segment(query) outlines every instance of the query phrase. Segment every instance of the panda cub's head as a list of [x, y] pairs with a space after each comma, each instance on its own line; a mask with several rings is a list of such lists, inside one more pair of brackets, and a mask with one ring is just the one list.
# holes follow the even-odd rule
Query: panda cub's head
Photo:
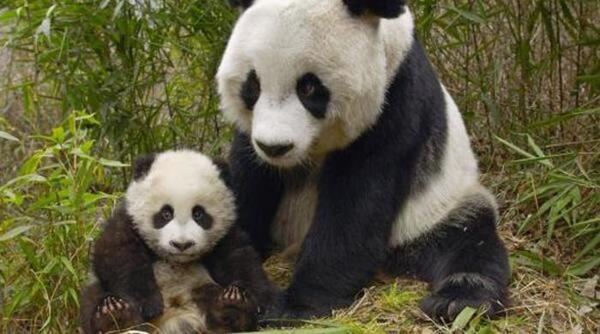
[[137, 159], [134, 164], [134, 179], [128, 188], [125, 199], [128, 214], [132, 217], [134, 226], [149, 247], [160, 257], [168, 261], [187, 262], [195, 260], [210, 251], [227, 232], [235, 221], [235, 209], [234, 196], [222, 177], [222, 170], [208, 157], [194, 151], [183, 150], [179, 151], [169, 151], [153, 155], [143, 156]]
[[380, 113], [389, 79], [394, 75], [400, 60], [412, 44], [412, 17], [401, 0], [235, 0], [244, 10], [235, 26], [217, 74], [218, 87], [224, 114], [241, 131], [250, 136], [254, 150], [263, 161], [278, 167], [292, 167], [312, 158], [346, 146], [375, 124]]

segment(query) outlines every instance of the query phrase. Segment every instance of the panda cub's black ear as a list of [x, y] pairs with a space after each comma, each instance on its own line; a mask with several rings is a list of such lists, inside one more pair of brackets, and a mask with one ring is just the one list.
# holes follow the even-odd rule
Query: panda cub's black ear
[[357, 15], [361, 15], [367, 12], [371, 13], [378, 16], [382, 18], [396, 18], [405, 11], [406, 0], [343, 0], [346, 5], [352, 14]]
[[228, 0], [229, 3], [232, 7], [237, 8], [241, 8], [245, 10], [251, 6], [254, 0]]
[[151, 154], [146, 154], [138, 156], [134, 161], [132, 171], [133, 169], [133, 180], [138, 181], [147, 175], [156, 157], [156, 153], [149, 153]]
[[224, 182], [227, 187], [231, 189], [232, 187], [232, 180], [229, 165], [226, 161], [218, 158], [213, 160], [213, 162], [217, 167], [219, 171], [220, 177]]

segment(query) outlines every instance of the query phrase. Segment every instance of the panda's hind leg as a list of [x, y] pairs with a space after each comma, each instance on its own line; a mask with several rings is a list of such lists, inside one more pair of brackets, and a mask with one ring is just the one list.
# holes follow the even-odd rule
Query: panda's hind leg
[[481, 307], [485, 308], [487, 316], [493, 317], [502, 313], [507, 304], [507, 288], [510, 277], [510, 271], [507, 252], [496, 231], [497, 214], [494, 202], [485, 191], [470, 197], [449, 213], [442, 223], [429, 233], [395, 249], [386, 264], [386, 270], [396, 275], [415, 277], [430, 282], [432, 289], [432, 294], [421, 301], [420, 306], [425, 313], [436, 321], [451, 321], [467, 306], [476, 308]]

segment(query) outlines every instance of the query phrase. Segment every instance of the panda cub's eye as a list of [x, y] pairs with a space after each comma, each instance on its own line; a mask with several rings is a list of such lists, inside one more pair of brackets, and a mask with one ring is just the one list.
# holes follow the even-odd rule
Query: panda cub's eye
[[172, 220], [173, 218], [173, 209], [170, 205], [166, 205], [161, 209], [160, 213], [163, 220], [167, 221], [167, 222]]
[[252, 110], [254, 106], [258, 100], [260, 96], [261, 91], [261, 87], [259, 79], [255, 70], [253, 70], [248, 73], [246, 80], [242, 86], [240, 95], [247, 109]]
[[192, 219], [199, 225], [203, 228], [205, 229], [209, 229], [212, 227], [212, 223], [213, 221], [211, 216], [206, 212], [202, 206], [198, 205], [197, 205], [193, 207], [192, 212]]
[[157, 229], [159, 229], [163, 227], [167, 224], [174, 219], [174, 212], [173, 208], [169, 205], [165, 205], [154, 215], [153, 220], [153, 226]]
[[303, 105], [315, 118], [320, 119], [324, 118], [330, 98], [330, 91], [322, 83], [320, 79], [314, 73], [306, 73], [297, 81], [296, 92], [300, 101]]

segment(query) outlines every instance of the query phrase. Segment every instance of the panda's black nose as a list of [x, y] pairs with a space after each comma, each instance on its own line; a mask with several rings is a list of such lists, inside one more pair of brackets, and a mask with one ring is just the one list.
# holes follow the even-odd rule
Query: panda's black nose
[[268, 156], [274, 158], [283, 156], [285, 154], [291, 150], [294, 146], [293, 144], [278, 144], [270, 145], [263, 143], [259, 141], [256, 141], [257, 146]]
[[170, 245], [175, 248], [182, 252], [188, 249], [194, 245], [195, 243], [191, 241], [183, 242], [170, 241]]

